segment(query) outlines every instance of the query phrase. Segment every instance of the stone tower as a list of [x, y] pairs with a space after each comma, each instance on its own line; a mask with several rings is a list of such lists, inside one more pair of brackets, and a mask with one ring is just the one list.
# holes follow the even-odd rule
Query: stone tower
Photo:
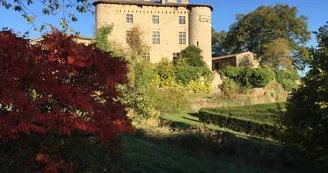
[[212, 50], [211, 27], [212, 29], [211, 22], [211, 9], [206, 7], [199, 7], [195, 6], [195, 7], [190, 8], [189, 18], [190, 22], [189, 27], [189, 45], [194, 45], [198, 47], [202, 50], [202, 55], [207, 65], [211, 68], [212, 64]]

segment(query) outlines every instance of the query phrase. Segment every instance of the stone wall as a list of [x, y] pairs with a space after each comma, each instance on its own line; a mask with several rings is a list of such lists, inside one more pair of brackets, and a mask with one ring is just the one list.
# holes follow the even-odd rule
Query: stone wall
[[[211, 56], [212, 58], [211, 49], [211, 8], [207, 7], [175, 6], [166, 5], [162, 6], [140, 5], [118, 4], [100, 3], [96, 5], [96, 28], [109, 25], [113, 25], [113, 29], [112, 33], [109, 37], [109, 40], [121, 43], [124, 47], [128, 48], [126, 41], [126, 31], [130, 30], [134, 25], [138, 25], [143, 29], [145, 41], [150, 48], [150, 61], [155, 63], [160, 61], [164, 56], [171, 60], [173, 59], [173, 54], [178, 53], [190, 45], [198, 45], [203, 50], [202, 54], [207, 65], [211, 68]], [[152, 44], [152, 31], [160, 31], [160, 44]], [[179, 32], [186, 32], [186, 44], [179, 44]], [[133, 23], [126, 23], [126, 14], [133, 14]], [[159, 16], [159, 24], [152, 24], [152, 18], [153, 14]], [[179, 16], [185, 16], [185, 24], [179, 24]]]

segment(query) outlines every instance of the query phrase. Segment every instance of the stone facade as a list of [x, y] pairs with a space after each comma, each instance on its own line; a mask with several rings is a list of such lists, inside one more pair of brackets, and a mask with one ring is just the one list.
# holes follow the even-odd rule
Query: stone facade
[[213, 57], [212, 60], [212, 68], [213, 70], [216, 69], [224, 68], [226, 66], [234, 66], [232, 67], [244, 66], [256, 68], [259, 66], [259, 62], [255, 59], [255, 57], [254, 53], [250, 52], [243, 52], [241, 53], [240, 53], [229, 55], [218, 57]]
[[[203, 5], [189, 4], [187, 0], [183, 0], [179, 3], [175, 0], [162, 1], [156, 2], [147, 1], [117, 0], [99, 0], [94, 3], [96, 7], [96, 27], [97, 29], [103, 26], [113, 25], [113, 30], [109, 38], [110, 41], [121, 43], [124, 47], [128, 47], [126, 40], [126, 34], [133, 26], [137, 25], [141, 27], [144, 33], [144, 40], [150, 48], [150, 62], [159, 62], [164, 57], [172, 60], [177, 54], [190, 45], [198, 46], [203, 51], [202, 55], [208, 67], [212, 67], [211, 36], [211, 13], [213, 9], [210, 5]], [[159, 35], [159, 44], [155, 44], [153, 43], [155, 35]]]

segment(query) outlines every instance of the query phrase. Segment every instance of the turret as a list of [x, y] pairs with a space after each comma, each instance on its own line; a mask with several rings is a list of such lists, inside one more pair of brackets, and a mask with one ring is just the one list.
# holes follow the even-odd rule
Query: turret
[[195, 7], [191, 7], [189, 15], [190, 24], [189, 27], [189, 45], [194, 45], [200, 48], [202, 51], [203, 60], [205, 61], [209, 68], [212, 68], [212, 53], [211, 32], [211, 27], [212, 29], [211, 22], [211, 13], [212, 9], [210, 7], [198, 6], [193, 6]]

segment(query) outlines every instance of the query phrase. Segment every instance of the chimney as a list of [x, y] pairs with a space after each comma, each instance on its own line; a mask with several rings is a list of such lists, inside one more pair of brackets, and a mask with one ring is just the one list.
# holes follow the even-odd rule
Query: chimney
[[168, 0], [168, 3], [177, 3], [177, 0]]
[[189, 4], [189, 0], [181, 0], [181, 4]]
[[163, 4], [165, 4], [165, 0], [161, 0], [159, 1]]

